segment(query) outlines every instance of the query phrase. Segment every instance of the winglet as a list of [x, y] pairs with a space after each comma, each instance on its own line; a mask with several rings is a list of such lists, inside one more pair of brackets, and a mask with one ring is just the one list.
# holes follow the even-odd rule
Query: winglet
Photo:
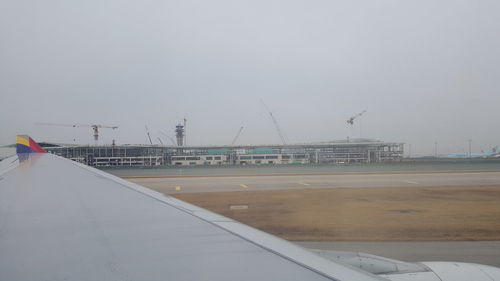
[[37, 144], [33, 139], [26, 135], [18, 135], [16, 141], [16, 151], [18, 154], [23, 153], [46, 153], [46, 151]]

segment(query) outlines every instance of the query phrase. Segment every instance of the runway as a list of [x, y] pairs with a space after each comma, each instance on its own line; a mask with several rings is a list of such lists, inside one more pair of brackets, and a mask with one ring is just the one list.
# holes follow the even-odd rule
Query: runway
[[463, 186], [484, 186], [500, 184], [500, 171], [491, 171], [475, 172], [404, 173], [361, 173], [330, 175], [267, 175], [263, 176], [249, 175], [236, 175], [188, 177], [124, 177], [130, 181], [168, 194], [198, 192], [220, 192], [254, 190], [272, 190], [329, 188], [404, 187]]

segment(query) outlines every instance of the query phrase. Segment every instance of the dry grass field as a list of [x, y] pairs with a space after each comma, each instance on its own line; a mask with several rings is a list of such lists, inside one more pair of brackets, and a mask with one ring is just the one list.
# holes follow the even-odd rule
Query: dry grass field
[[192, 193], [171, 195], [180, 199], [202, 207], [286, 239], [298, 241], [414, 241], [475, 240], [500, 240], [500, 186], [472, 186], [470, 187], [433, 187], [387, 188], [314, 189], [229, 192]]

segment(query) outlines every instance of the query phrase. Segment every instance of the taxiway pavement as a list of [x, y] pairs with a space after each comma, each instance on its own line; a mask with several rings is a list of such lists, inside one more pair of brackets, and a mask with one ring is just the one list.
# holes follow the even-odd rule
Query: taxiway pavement
[[249, 190], [274, 190], [314, 188], [351, 188], [384, 187], [405, 187], [460, 186], [475, 186], [500, 185], [500, 172], [449, 172], [427, 173], [362, 173], [331, 175], [298, 175], [234, 176], [176, 177], [124, 177], [130, 181], [166, 193], [211, 192], [244, 191]]

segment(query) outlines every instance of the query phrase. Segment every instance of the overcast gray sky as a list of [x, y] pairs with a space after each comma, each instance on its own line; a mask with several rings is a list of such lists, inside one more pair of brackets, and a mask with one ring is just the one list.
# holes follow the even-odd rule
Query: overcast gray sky
[[[93, 143], [90, 128], [35, 126], [34, 122], [104, 124], [120, 126], [116, 131], [102, 130], [101, 135], [104, 144], [116, 139], [118, 143], [146, 143], [145, 123], [149, 126], [152, 136], [158, 138], [160, 130], [173, 135], [174, 125], [186, 117], [188, 121], [188, 144], [229, 144], [241, 126], [245, 127], [238, 141], [242, 144], [273, 143], [281, 142], [271, 120], [259, 100], [263, 99], [271, 109], [291, 142], [312, 142], [342, 139], [348, 136], [410, 143], [414, 154], [432, 154], [437, 141], [440, 153], [462, 152], [467, 149], [467, 139], [473, 139], [473, 152], [500, 144], [500, 0], [341, 1], [233, 1], [124, 1], [95, 0], [79, 1], [0, 1], [0, 144], [12, 143], [16, 134], [26, 133], [41, 141]], [[363, 110], [367, 110], [352, 129], [347, 128], [346, 119]]]

